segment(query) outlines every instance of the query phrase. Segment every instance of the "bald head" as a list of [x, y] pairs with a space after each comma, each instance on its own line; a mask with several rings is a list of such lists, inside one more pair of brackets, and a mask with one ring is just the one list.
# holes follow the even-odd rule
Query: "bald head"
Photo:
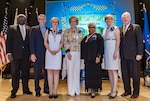
[[131, 16], [129, 12], [124, 12], [122, 15], [122, 21], [124, 25], [128, 25], [129, 24], [131, 20]]
[[26, 16], [23, 14], [19, 14], [17, 17], [17, 24], [24, 25], [26, 22]]

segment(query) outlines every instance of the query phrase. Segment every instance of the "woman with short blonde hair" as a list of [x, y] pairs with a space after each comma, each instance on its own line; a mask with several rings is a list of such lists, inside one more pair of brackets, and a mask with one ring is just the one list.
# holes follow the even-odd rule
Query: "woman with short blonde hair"
[[118, 28], [112, 24], [113, 18], [113, 16], [109, 14], [105, 16], [105, 21], [107, 25], [107, 26], [106, 30], [105, 28], [103, 32], [104, 44], [104, 69], [108, 70], [108, 73], [111, 86], [111, 90], [109, 94], [108, 93], [109, 99], [112, 99], [116, 97], [117, 95], [117, 86], [118, 78], [119, 62], [119, 54], [120, 38], [120, 33], [119, 28]]
[[52, 28], [48, 29], [46, 32], [46, 34], [44, 40], [44, 44], [46, 48], [45, 65], [45, 69], [47, 69], [48, 78], [49, 90], [49, 98], [54, 98], [52, 97], [56, 98], [58, 97], [57, 92], [59, 80], [59, 72], [61, 68], [61, 62], [62, 56], [61, 49], [63, 42], [62, 35], [62, 31], [58, 29], [59, 19], [57, 17], [53, 17], [50, 21], [50, 22], [52, 26]]
[[55, 20], [56, 23], [56, 20], [59, 25], [59, 19], [56, 17], [52, 17], [50, 21], [51, 25]]

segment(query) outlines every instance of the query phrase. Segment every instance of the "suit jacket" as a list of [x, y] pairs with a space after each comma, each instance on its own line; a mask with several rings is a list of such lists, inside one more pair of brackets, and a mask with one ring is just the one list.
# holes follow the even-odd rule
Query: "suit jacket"
[[14, 59], [29, 58], [30, 53], [29, 49], [30, 51], [29, 46], [29, 36], [30, 28], [29, 26], [25, 26], [26, 28], [26, 35], [25, 40], [23, 40], [19, 26], [20, 25], [11, 25], [10, 27], [9, 25], [8, 35], [7, 33], [6, 48], [6, 52], [8, 53], [12, 53], [12, 55]]
[[143, 55], [143, 42], [142, 35], [142, 31], [140, 26], [136, 24], [130, 24], [124, 36], [123, 31], [123, 25], [120, 29], [121, 37], [120, 50], [120, 54], [121, 58], [128, 59], [135, 59], [136, 57], [136, 55]]
[[44, 39], [42, 35], [42, 33], [40, 29], [40, 26], [38, 25], [33, 27], [32, 28], [30, 34], [31, 35], [30, 38], [30, 54], [35, 54], [38, 59], [45, 59], [45, 49], [46, 51], [44, 44]]

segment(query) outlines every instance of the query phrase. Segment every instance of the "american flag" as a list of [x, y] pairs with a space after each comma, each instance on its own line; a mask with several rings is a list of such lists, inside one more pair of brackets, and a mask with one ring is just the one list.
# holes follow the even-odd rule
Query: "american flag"
[[27, 8], [25, 8], [25, 12], [26, 20], [26, 25], [28, 25], [28, 15]]
[[0, 69], [3, 70], [5, 69], [6, 65], [8, 62], [8, 60], [6, 54], [6, 41], [8, 29], [8, 20], [7, 13], [4, 17], [3, 23], [3, 27], [1, 32], [0, 35], [0, 66], [1, 68]]

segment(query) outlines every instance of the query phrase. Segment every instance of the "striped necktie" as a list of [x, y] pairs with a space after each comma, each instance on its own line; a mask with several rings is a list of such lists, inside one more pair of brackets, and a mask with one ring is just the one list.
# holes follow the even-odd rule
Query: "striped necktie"
[[45, 30], [44, 25], [41, 29], [42, 34], [43, 38], [45, 35]]
[[125, 36], [126, 30], [126, 25], [124, 25], [123, 28], [123, 33]]

